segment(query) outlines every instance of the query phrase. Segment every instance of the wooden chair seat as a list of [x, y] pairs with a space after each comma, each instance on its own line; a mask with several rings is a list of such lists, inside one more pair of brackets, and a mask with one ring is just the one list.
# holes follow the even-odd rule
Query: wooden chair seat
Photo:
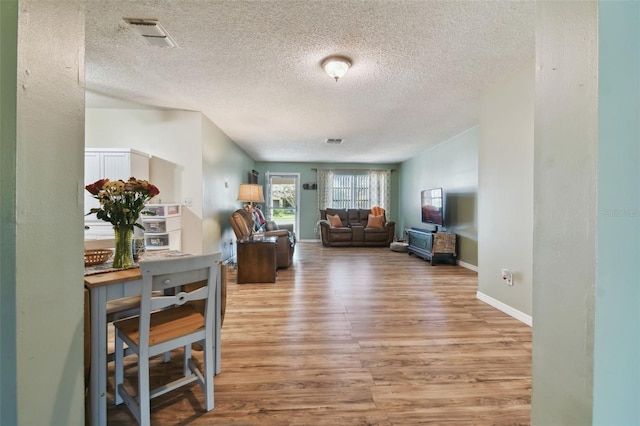
[[[149, 335], [149, 345], [156, 345], [167, 342], [180, 336], [204, 330], [204, 316], [192, 305], [186, 305], [181, 307], [152, 313], [150, 322]], [[114, 326], [129, 339], [137, 345], [139, 345], [139, 321], [137, 317], [133, 317], [114, 322]]]

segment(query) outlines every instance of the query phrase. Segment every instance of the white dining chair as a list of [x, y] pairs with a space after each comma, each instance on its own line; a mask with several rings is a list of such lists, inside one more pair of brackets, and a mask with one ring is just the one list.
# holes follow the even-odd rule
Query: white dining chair
[[[150, 425], [150, 400], [185, 385], [197, 381], [204, 391], [206, 412], [214, 408], [215, 343], [216, 313], [216, 292], [218, 284], [220, 253], [206, 255], [192, 256], [140, 262], [142, 278], [142, 291], [139, 315], [114, 322], [115, 330], [115, 405], [125, 402], [140, 425]], [[149, 358], [156, 356], [180, 347], [184, 349], [183, 376], [151, 391], [149, 384]], [[138, 397], [131, 395], [124, 386], [124, 342], [138, 357]], [[198, 342], [203, 346], [204, 373], [191, 356], [191, 345]], [[158, 294], [166, 289], [175, 289], [174, 295]]]

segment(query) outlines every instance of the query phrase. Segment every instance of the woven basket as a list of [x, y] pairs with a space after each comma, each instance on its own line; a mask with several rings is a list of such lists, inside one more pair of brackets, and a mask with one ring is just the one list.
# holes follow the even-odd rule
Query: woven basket
[[112, 251], [105, 249], [94, 249], [90, 250], [84, 250], [84, 265], [88, 266], [101, 264], [107, 261], [112, 255]]

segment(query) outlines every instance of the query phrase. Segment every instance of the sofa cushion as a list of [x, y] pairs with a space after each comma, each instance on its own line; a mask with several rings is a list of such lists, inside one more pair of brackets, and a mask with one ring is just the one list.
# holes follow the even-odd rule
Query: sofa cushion
[[329, 241], [328, 241], [331, 245], [346, 246], [352, 246], [352, 228], [344, 227], [339, 228], [331, 228], [328, 233], [328, 237]]
[[347, 218], [348, 218], [347, 214], [347, 210], [343, 209], [337, 209], [327, 208], [325, 212], [326, 215], [336, 215], [340, 218], [342, 223], [343, 223], [343, 226], [348, 226], [348, 222]]
[[279, 228], [278, 224], [274, 221], [267, 221], [264, 227], [266, 231], [272, 231], [279, 230]]
[[371, 212], [371, 210], [369, 209], [358, 209], [358, 212], [359, 218], [362, 223], [362, 221], [366, 222], [364, 223], [365, 225], [367, 220], [368, 220], [368, 217]]
[[352, 226], [356, 225], [365, 226], [367, 225], [368, 217], [370, 210], [368, 209], [348, 209], [347, 213], [348, 215], [348, 226]]
[[389, 239], [393, 237], [389, 235], [389, 231], [385, 228], [366, 228], [366, 231], [364, 233], [364, 243], [386, 243], [385, 245], [389, 243]]
[[327, 214], [327, 216], [326, 216], [332, 228], [343, 227], [343, 225], [342, 221], [338, 215], [335, 215]]
[[384, 216], [382, 215], [376, 216], [372, 214], [369, 214], [368, 217], [367, 228], [383, 228], [384, 226]]
[[348, 222], [349, 226], [358, 225], [360, 224], [359, 218], [358, 209], [349, 209], [347, 210]]

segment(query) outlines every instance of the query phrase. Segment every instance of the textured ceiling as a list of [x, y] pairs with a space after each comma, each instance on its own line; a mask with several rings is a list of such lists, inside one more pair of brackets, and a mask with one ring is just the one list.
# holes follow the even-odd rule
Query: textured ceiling
[[[288, 161], [392, 163], [402, 161], [477, 124], [479, 94], [518, 69], [534, 57], [534, 1], [401, 1], [327, 0], [271, 1], [171, 0], [105, 1], [91, 0], [86, 3], [86, 82], [88, 107], [153, 107], [201, 111], [257, 161]], [[150, 47], [122, 18], [156, 18], [179, 45], [175, 48]], [[351, 58], [353, 66], [344, 78], [336, 82], [326, 75], [320, 65], [324, 57], [340, 54]], [[342, 145], [325, 145], [325, 138], [345, 138]]]

